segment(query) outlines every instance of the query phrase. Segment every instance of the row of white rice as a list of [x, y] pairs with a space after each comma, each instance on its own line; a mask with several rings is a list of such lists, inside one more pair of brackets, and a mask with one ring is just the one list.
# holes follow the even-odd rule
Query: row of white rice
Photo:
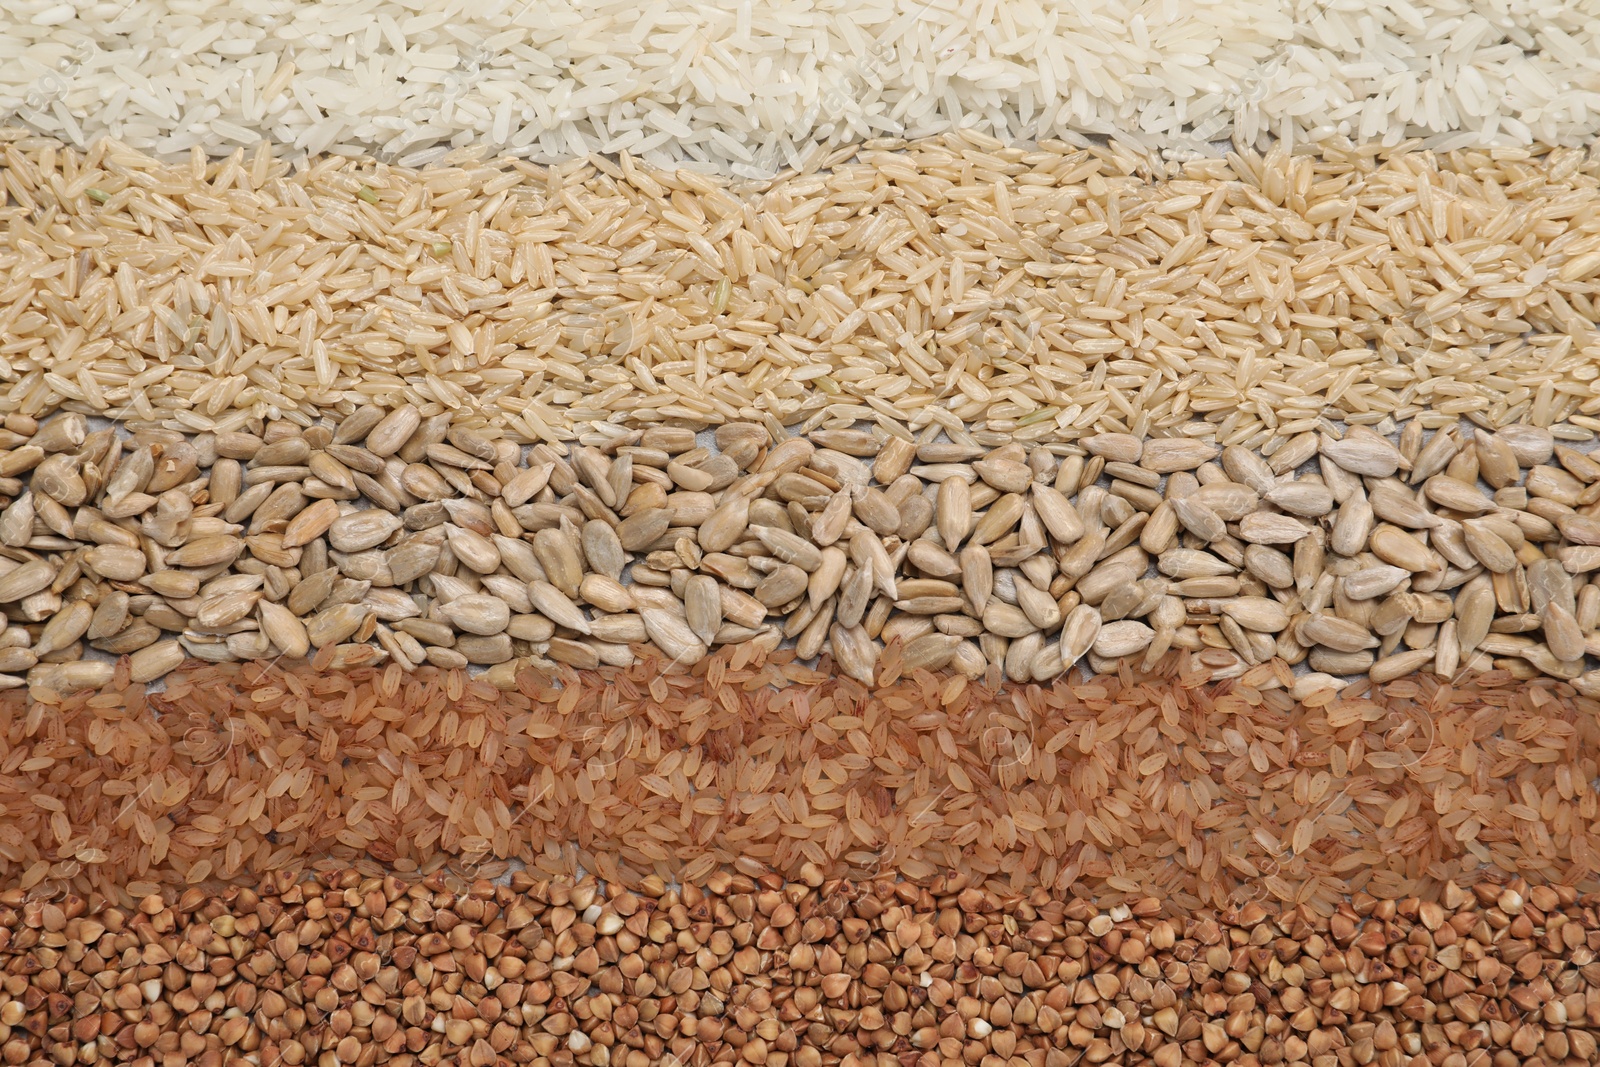
[[1420, 136], [1433, 146], [1587, 143], [1600, 128], [1600, 0], [678, 0], [5, 0], [0, 6], [0, 125], [20, 123], [79, 144], [105, 133], [169, 158], [199, 146], [216, 155], [266, 138], [304, 151], [369, 152], [420, 164], [469, 142], [537, 159], [622, 150], [658, 162], [689, 160], [751, 176], [795, 164], [818, 144], [930, 134], [968, 125], [1009, 139], [1079, 132], [1120, 135], [1155, 147], [1204, 150], [1210, 141], [1337, 137], [1389, 143]]

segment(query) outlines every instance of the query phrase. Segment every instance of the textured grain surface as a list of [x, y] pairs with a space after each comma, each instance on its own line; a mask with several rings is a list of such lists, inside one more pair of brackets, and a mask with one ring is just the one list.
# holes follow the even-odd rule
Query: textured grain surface
[[819, 144], [974, 127], [1008, 138], [1122, 131], [1163, 147], [1205, 152], [1232, 135], [1249, 144], [1266, 135], [1395, 143], [1412, 135], [1450, 144], [1585, 143], [1600, 127], [1594, 72], [1600, 31], [1585, 0], [1433, 0], [1418, 4], [1265, 0], [1195, 3], [1107, 0], [1088, 6], [1059, 0], [1010, 0], [985, 6], [905, 0], [762, 0], [741, 5], [569, 0], [530, 5], [522, 0], [277, 0], [268, 17], [248, 0], [214, 0], [199, 8], [153, 0], [121, 0], [113, 6], [33, 3], [9, 4], [0, 18], [0, 114], [73, 139], [109, 133], [177, 157], [194, 146], [218, 154], [266, 137], [301, 150], [373, 151], [430, 159], [463, 142], [541, 158], [623, 151], [742, 173], [769, 171], [806, 156]]
[[0, 701], [0, 735], [8, 753], [0, 776], [0, 880], [29, 889], [56, 884], [138, 895], [168, 884], [353, 863], [405, 873], [444, 864], [492, 877], [514, 857], [549, 875], [584, 870], [628, 886], [652, 875], [695, 882], [732, 863], [793, 877], [809, 866], [831, 875], [927, 877], [953, 866], [993, 885], [1119, 902], [1154, 895], [1181, 909], [1258, 897], [1327, 910], [1352, 892], [1436, 897], [1444, 880], [1494, 873], [1587, 885], [1597, 869], [1597, 704], [1558, 682], [1517, 683], [1498, 671], [1451, 686], [1428, 676], [1293, 700], [1280, 684], [1287, 669], [1270, 663], [1239, 680], [1208, 684], [1200, 662], [1170, 653], [1156, 670], [1021, 688], [928, 674], [886, 675], [874, 691], [779, 653], [763, 664], [748, 645], [683, 672], [645, 658], [629, 669], [522, 678], [509, 694], [451, 671], [314, 673], [302, 666], [197, 666], [177, 672], [158, 696], [128, 683], [62, 700], [9, 693]]
[[92, 432], [79, 412], [39, 421], [13, 413], [1, 430], [0, 607], [8, 613], [0, 656], [0, 689], [36, 685], [63, 692], [107, 684], [116, 656], [131, 655], [134, 681], [156, 681], [188, 655], [211, 663], [309, 657], [316, 670], [378, 665], [486, 668], [489, 681], [509, 689], [522, 668], [629, 666], [643, 643], [690, 668], [716, 646], [791, 644], [800, 661], [828, 652], [845, 675], [864, 683], [919, 668], [1048, 684], [1080, 660], [1099, 672], [1134, 654], [1151, 667], [1171, 648], [1201, 653], [1214, 679], [1234, 677], [1274, 657], [1315, 674], [1302, 684], [1337, 687], [1337, 677], [1365, 674], [1384, 682], [1426, 667], [1442, 678], [1492, 669], [1561, 678], [1589, 697], [1600, 693], [1600, 464], [1539, 427], [1516, 423], [1496, 433], [1460, 424], [1425, 434], [1419, 416], [1390, 438], [1320, 418], [1317, 431], [1273, 439], [1260, 453], [1203, 440], [1205, 423], [1184, 424], [1170, 438], [1101, 433], [1076, 444], [979, 446], [928, 432], [915, 444], [879, 431], [822, 428], [776, 439], [759, 423], [724, 423], [702, 445], [686, 427], [634, 427], [602, 447], [525, 447], [405, 408], [363, 407], [332, 427], [270, 420], [256, 433]]
[[1027, 1064], [1031, 1067], [1340, 1064], [1577, 1067], [1594, 1063], [1600, 1019], [1600, 897], [1522, 879], [1442, 889], [1439, 900], [1355, 898], [1330, 916], [1258, 904], [1164, 919], [1155, 900], [1098, 906], [1091, 901], [984, 892], [962, 872], [945, 872], [918, 883], [795, 881], [728, 873], [679, 888], [655, 882], [637, 889], [512, 876], [511, 885], [370, 877], [348, 870], [303, 885], [277, 877], [212, 898], [197, 889], [108, 909], [105, 899], [0, 893], [0, 1053], [8, 1063], [151, 1061], [350, 1064], [574, 1064], [586, 1067]]
[[170, 167], [104, 141], [84, 157], [38, 137], [6, 140], [0, 173], [10, 204], [0, 209], [0, 327], [9, 337], [0, 367], [0, 411], [42, 415], [59, 406], [178, 429], [236, 429], [275, 412], [302, 422], [375, 403], [496, 426], [520, 440], [558, 440], [610, 421], [710, 424], [771, 418], [791, 428], [876, 423], [901, 437], [926, 427], [973, 434], [983, 445], [1170, 428], [1199, 417], [1221, 443], [1261, 445], [1328, 415], [1379, 427], [1421, 411], [1445, 424], [1463, 415], [1490, 427], [1526, 420], [1587, 438], [1597, 426], [1595, 280], [1600, 271], [1596, 161], [1577, 149], [1432, 154], [1329, 149], [1326, 156], [1252, 156], [1168, 166], [1127, 149], [1011, 148], [968, 134], [895, 152], [846, 150], [828, 171], [742, 188], [597, 157], [552, 168], [472, 162], [420, 171], [328, 157], [295, 174], [265, 153]]

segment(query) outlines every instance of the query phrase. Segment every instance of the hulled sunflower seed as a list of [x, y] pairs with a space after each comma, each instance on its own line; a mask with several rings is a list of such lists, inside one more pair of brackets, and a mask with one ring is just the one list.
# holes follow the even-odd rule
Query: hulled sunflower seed
[[1241, 519], [1239, 525], [1239, 538], [1247, 543], [1260, 544], [1292, 544], [1302, 540], [1310, 533], [1310, 529], [1302, 521], [1291, 516], [1258, 511]]
[[534, 581], [529, 586], [530, 597], [538, 612], [559, 625], [586, 635], [590, 633], [589, 620], [567, 594], [548, 581]]
[[1323, 456], [1345, 470], [1357, 475], [1382, 478], [1394, 475], [1403, 461], [1403, 457], [1391, 443], [1375, 434], [1358, 435], [1353, 431], [1341, 441], [1325, 437], [1320, 443], [1319, 450]]
[[1092, 645], [1092, 652], [1109, 660], [1137, 654], [1145, 650], [1154, 637], [1154, 630], [1144, 623], [1130, 620], [1123, 620], [1102, 625]]
[[503, 632], [509, 623], [511, 614], [509, 606], [500, 598], [481, 594], [468, 594], [453, 599], [439, 607], [440, 613], [455, 627], [468, 633], [481, 636], [491, 636]]
[[1381, 642], [1362, 626], [1338, 617], [1324, 614], [1313, 614], [1298, 625], [1298, 637], [1304, 645], [1321, 645], [1340, 652], [1355, 652], [1378, 647]]
[[1094, 608], [1086, 605], [1079, 605], [1068, 614], [1061, 629], [1060, 646], [1064, 666], [1070, 668], [1094, 647], [1102, 626], [1101, 616]]

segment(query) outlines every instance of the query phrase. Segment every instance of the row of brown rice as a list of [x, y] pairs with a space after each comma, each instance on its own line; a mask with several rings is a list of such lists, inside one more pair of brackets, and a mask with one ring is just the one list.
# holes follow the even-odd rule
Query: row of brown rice
[[1142, 436], [1203, 419], [1220, 442], [1253, 445], [1308, 429], [1324, 414], [1384, 430], [1418, 413], [1443, 425], [1464, 416], [1491, 428], [1523, 420], [1584, 440], [1600, 425], [1595, 297], [1600, 269], [1600, 158], [1577, 148], [1418, 153], [1412, 144], [1165, 164], [1126, 148], [1007, 147], [973, 134], [913, 143], [901, 150], [843, 149], [816, 171], [743, 186], [596, 157], [559, 166], [487, 161], [470, 149], [425, 172], [334, 156], [293, 172], [266, 150], [165, 165], [109, 141], [81, 154], [24, 131], [0, 132], [0, 412], [39, 416], [63, 407], [130, 423], [197, 431], [236, 429], [277, 414], [301, 422], [408, 402], [531, 442], [613, 432], [612, 422], [712, 425], [745, 418], [804, 428], [874, 423], [903, 438], [927, 428], [986, 445], [1128, 431]]
[[0, 699], [0, 882], [34, 892], [67, 889], [129, 901], [169, 885], [258, 880], [269, 872], [358, 865], [373, 871], [424, 872], [445, 864], [470, 876], [495, 877], [516, 860], [549, 876], [583, 870], [626, 885], [652, 876], [694, 883], [729, 865], [791, 877], [925, 877], [955, 867], [1006, 891], [1042, 888], [1111, 904], [1152, 895], [1180, 910], [1259, 899], [1326, 910], [1352, 893], [1431, 897], [1445, 880], [1497, 876], [1589, 886], [1600, 868], [1599, 705], [1554, 679], [1519, 684], [1500, 671], [1452, 682], [1425, 675], [1292, 699], [1287, 668], [1275, 660], [1220, 683], [1190, 654], [1172, 652], [1154, 669], [1026, 686], [888, 669], [875, 689], [837, 675], [826, 658], [813, 669], [746, 644], [685, 671], [643, 659], [631, 669], [521, 677], [509, 693], [458, 672], [389, 668], [320, 673], [302, 664], [189, 665], [151, 695], [121, 672], [110, 688], [71, 695], [6, 693]]

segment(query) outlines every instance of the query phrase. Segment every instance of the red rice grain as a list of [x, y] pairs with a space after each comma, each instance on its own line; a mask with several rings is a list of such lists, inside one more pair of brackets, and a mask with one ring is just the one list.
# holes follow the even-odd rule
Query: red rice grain
[[1173, 652], [1148, 676], [1132, 671], [1045, 686], [998, 685], [918, 672], [873, 690], [780, 652], [763, 659], [743, 648], [680, 672], [644, 659], [631, 668], [544, 678], [526, 671], [510, 693], [457, 672], [365, 668], [321, 675], [302, 665], [185, 665], [157, 695], [129, 683], [125, 666], [109, 689], [64, 696], [10, 692], [0, 697], [0, 884], [102, 892], [127, 902], [170, 885], [252, 880], [268, 872], [347, 867], [413, 874], [449, 865], [474, 877], [496, 877], [515, 860], [548, 877], [583, 871], [631, 885], [652, 876], [694, 883], [727, 866], [748, 873], [923, 879], [954, 867], [1006, 892], [1042, 887], [1109, 905], [1154, 896], [1176, 909], [1237, 905], [1250, 899], [1329, 910], [1352, 893], [1430, 898], [1448, 878], [1468, 885], [1486, 874], [1586, 887], [1600, 868], [1600, 795], [1596, 789], [1600, 704], [1551, 679], [1520, 684], [1501, 671], [1450, 684], [1426, 675], [1294, 701], [1281, 664], [1264, 664], [1240, 679], [1210, 683], [1198, 661]]

